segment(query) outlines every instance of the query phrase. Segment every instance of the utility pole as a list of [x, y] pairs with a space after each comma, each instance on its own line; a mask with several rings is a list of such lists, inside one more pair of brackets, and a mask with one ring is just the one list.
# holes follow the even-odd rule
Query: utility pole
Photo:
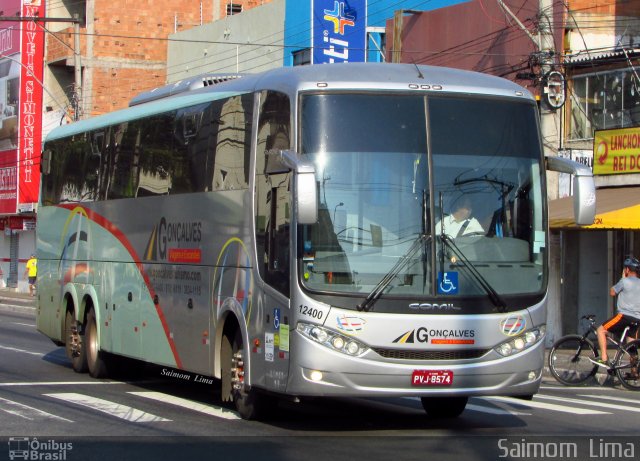
[[402, 45], [403, 19], [405, 14], [411, 15], [418, 14], [422, 13], [422, 11], [406, 9], [404, 11], [403, 9], [394, 11], [393, 34], [393, 42], [392, 57], [391, 62], [396, 63], [401, 63]]
[[79, 120], [82, 88], [81, 81], [81, 68], [80, 45], [80, 23], [81, 21], [77, 13], [73, 18], [35, 17], [9, 16], [0, 16], [0, 21], [31, 22], [59, 22], [74, 23], [74, 49], [72, 50], [74, 54], [74, 89], [75, 95], [74, 120]]
[[73, 16], [74, 32], [74, 84], [75, 98], [74, 119], [76, 121], [80, 119], [82, 100], [82, 87], [81, 83], [82, 79], [81, 73], [80, 38], [80, 23], [79, 16], [76, 12]]
[[[540, 70], [538, 78], [541, 103], [541, 127], [544, 143], [545, 154], [556, 154], [561, 141], [558, 137], [559, 129], [559, 119], [557, 110], [564, 104], [565, 92], [564, 83], [564, 75], [560, 72], [555, 71], [556, 55], [553, 31], [553, 0], [538, 0], [538, 23], [536, 31], [530, 32], [502, 0], [496, 0], [505, 13], [509, 15], [532, 41], [537, 50], [533, 55]], [[551, 186], [549, 190], [555, 198], [557, 191], [553, 192]]]

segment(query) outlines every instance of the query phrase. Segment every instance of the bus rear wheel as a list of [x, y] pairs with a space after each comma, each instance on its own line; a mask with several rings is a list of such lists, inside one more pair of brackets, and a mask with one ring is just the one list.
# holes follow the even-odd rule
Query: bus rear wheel
[[85, 331], [86, 343], [86, 356], [89, 373], [93, 378], [102, 378], [106, 377], [108, 373], [105, 353], [101, 351], [98, 338], [97, 324], [94, 311], [92, 308], [88, 313]]
[[80, 325], [76, 322], [73, 311], [67, 310], [65, 318], [65, 349], [67, 357], [71, 360], [73, 370], [78, 373], [82, 373], [86, 372], [88, 368], [85, 343], [85, 334]]
[[459, 416], [464, 410], [468, 401], [468, 397], [422, 397], [421, 402], [424, 409], [430, 417], [442, 419], [443, 418], [454, 418]]

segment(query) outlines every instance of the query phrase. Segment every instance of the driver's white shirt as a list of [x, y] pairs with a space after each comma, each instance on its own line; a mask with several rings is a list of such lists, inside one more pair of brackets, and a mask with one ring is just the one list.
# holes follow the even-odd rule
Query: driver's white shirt
[[[478, 220], [472, 217], [458, 222], [451, 214], [443, 218], [444, 226], [444, 232], [451, 237], [455, 238], [465, 223], [468, 222], [467, 226], [462, 234], [463, 235], [467, 235], [475, 233], [480, 233], [484, 234], [485, 232]], [[437, 235], [442, 233], [441, 222], [437, 222], [435, 230]]]

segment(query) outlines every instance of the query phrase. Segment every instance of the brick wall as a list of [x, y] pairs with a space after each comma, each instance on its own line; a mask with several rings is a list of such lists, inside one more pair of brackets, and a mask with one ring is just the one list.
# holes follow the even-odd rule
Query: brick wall
[[90, 109], [91, 114], [84, 114], [94, 116], [110, 112], [127, 106], [131, 97], [147, 89], [164, 85], [165, 79], [165, 70], [140, 69], [136, 68], [95, 68], [93, 71], [93, 92], [92, 105]]
[[[167, 39], [170, 34], [199, 26], [212, 20], [214, 1], [174, 0], [95, 0], [93, 18], [86, 18], [89, 25], [93, 20], [93, 34], [88, 36], [86, 28], [81, 28], [81, 54], [84, 68], [85, 86], [91, 89], [91, 94], [84, 94], [83, 99], [88, 102], [84, 116], [98, 115], [126, 107], [133, 96], [145, 90], [164, 85], [166, 81]], [[47, 34], [47, 51], [46, 62], [51, 63], [72, 62], [74, 37], [72, 26], [54, 34]], [[268, 3], [272, 0], [231, 0], [237, 4], [242, 4], [245, 10]], [[219, 4], [222, 9], [220, 17], [225, 18], [227, 1], [223, 0]], [[92, 42], [92, 55], [87, 57], [87, 40]]]
[[[130, 1], [96, 0], [94, 20], [95, 33], [93, 54], [96, 58], [107, 57], [126, 59], [160, 61], [165, 61], [167, 45], [165, 38], [176, 31], [185, 30], [200, 25], [200, 2], [189, 0], [148, 0]], [[203, 1], [203, 21], [207, 21], [212, 17], [211, 2]]]

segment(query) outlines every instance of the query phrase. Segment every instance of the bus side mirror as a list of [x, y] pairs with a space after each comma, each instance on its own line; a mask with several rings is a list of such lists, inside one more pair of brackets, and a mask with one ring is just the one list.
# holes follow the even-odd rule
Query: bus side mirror
[[294, 188], [295, 198], [294, 203], [298, 224], [313, 224], [317, 222], [318, 216], [317, 191], [315, 176], [315, 167], [311, 162], [301, 159], [296, 152], [287, 150], [267, 152], [265, 170], [265, 174], [273, 174], [284, 173], [290, 171], [294, 172], [294, 178], [295, 184]]
[[315, 173], [315, 169], [311, 166], [311, 172], [298, 172], [296, 175], [296, 198], [297, 220], [298, 224], [315, 224], [318, 220], [317, 191]]
[[596, 210], [596, 198], [595, 185], [591, 170], [583, 164], [564, 158], [552, 156], [545, 157], [548, 170], [574, 175], [573, 184], [574, 219], [577, 225], [590, 225], [594, 222]]

